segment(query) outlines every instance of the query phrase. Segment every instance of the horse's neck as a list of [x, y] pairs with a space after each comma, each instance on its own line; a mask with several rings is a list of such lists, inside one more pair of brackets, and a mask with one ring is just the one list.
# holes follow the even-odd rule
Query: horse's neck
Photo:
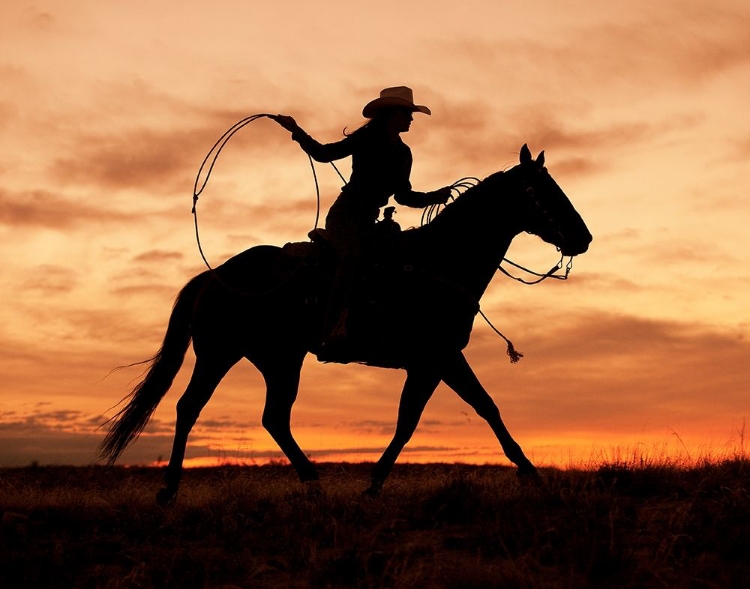
[[[423, 263], [433, 272], [463, 288], [478, 301], [485, 291], [509, 247], [512, 239], [520, 232], [510, 211], [500, 216], [490, 211], [491, 198], [502, 199], [504, 195], [493, 193], [473, 200], [475, 202], [457, 202], [446, 209], [431, 224], [419, 230], [421, 244], [419, 249]], [[501, 179], [496, 190], [501, 192], [505, 187]], [[462, 199], [469, 197], [467, 193]]]
[[436, 271], [465, 289], [472, 297], [478, 301], [484, 293], [509, 247], [513, 236], [508, 232], [500, 232], [493, 234], [489, 232], [477, 231], [469, 237], [464, 237], [453, 243], [452, 251], [442, 259], [441, 269], [437, 267]]

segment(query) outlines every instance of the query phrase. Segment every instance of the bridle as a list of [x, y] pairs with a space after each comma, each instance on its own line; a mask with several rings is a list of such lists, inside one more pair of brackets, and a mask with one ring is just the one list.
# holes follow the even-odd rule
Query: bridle
[[529, 280], [513, 275], [500, 265], [498, 265], [498, 269], [506, 276], [523, 284], [528, 285], [533, 285], [538, 284], [548, 278], [559, 280], [567, 280], [573, 264], [573, 257], [569, 256], [568, 262], [564, 266], [565, 270], [563, 275], [557, 274], [558, 271], [563, 269], [563, 264], [565, 256], [561, 255], [560, 260], [547, 272], [543, 274], [533, 271], [504, 257], [501, 263], [505, 262], [533, 276], [539, 277], [535, 280]]
[[[542, 273], [531, 270], [504, 257], [501, 262], [498, 268], [504, 275], [525, 285], [535, 285], [540, 283], [549, 278], [560, 280], [567, 280], [572, 269], [573, 263], [573, 256], [569, 256], [569, 260], [564, 264], [565, 257], [562, 253], [559, 260], [547, 273]], [[527, 194], [536, 212], [540, 214], [542, 218], [542, 222], [547, 224], [551, 228], [551, 232], [562, 239], [563, 237], [557, 221], [542, 204], [536, 194], [533, 184], [528, 183], [523, 177], [520, 180], [521, 190]], [[514, 276], [501, 266], [503, 261], [537, 278], [536, 280], [527, 280], [523, 278]], [[547, 173], [546, 167], [542, 167], [538, 170], [538, 174]], [[556, 273], [564, 268], [564, 274], [558, 274]], [[561, 248], [557, 246], [557, 251], [560, 252]]]
[[[525, 285], [536, 285], [549, 278], [557, 280], [567, 280], [572, 269], [573, 263], [573, 256], [568, 256], [569, 260], [565, 263], [565, 256], [561, 254], [559, 261], [548, 271], [544, 273], [537, 272], [521, 265], [505, 257], [501, 261], [497, 268], [506, 276]], [[543, 221], [552, 227], [552, 232], [563, 238], [557, 222], [548, 210], [544, 208], [536, 195], [535, 188], [521, 177], [520, 182], [521, 188], [529, 197], [536, 211], [543, 217]], [[468, 189], [477, 186], [481, 181], [475, 177], [464, 177], [453, 183], [450, 188], [455, 196], [451, 195], [451, 201]], [[429, 224], [445, 205], [435, 204], [424, 209], [421, 220], [421, 225]], [[538, 279], [534, 280], [527, 280], [521, 277], [515, 276], [501, 266], [504, 262]], [[546, 168], [542, 167], [539, 173], [546, 172]], [[564, 274], [556, 273], [564, 268]], [[557, 246], [557, 252], [562, 251]]]
[[[560, 261], [544, 274], [533, 271], [504, 257], [498, 266], [498, 270], [510, 278], [527, 285], [536, 285], [549, 278], [560, 280], [567, 280], [572, 267], [572, 256], [570, 256], [563, 275], [556, 274], [562, 269], [565, 256], [561, 254]], [[475, 304], [478, 313], [492, 330], [507, 343], [507, 353], [512, 363], [517, 363], [524, 355], [515, 349], [513, 343], [495, 326], [481, 309], [478, 301], [472, 297], [463, 287], [441, 279], [465, 295]], [[543, 206], [537, 197], [533, 186], [521, 178], [520, 182], [521, 188], [529, 197], [535, 210], [541, 214], [544, 222], [553, 227], [551, 231], [563, 237], [557, 222]], [[467, 177], [459, 180], [451, 185], [452, 194], [450, 200], [454, 200], [465, 191], [478, 185], [481, 181], [474, 177]], [[423, 212], [421, 222], [422, 226], [430, 223], [445, 205], [441, 204], [428, 206]], [[537, 280], [527, 280], [520, 277], [514, 276], [502, 267], [503, 261], [537, 278]], [[546, 167], [539, 171], [546, 171]]]

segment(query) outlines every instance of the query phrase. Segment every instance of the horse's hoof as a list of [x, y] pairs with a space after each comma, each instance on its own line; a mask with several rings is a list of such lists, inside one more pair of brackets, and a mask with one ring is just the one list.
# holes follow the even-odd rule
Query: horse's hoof
[[528, 485], [541, 486], [543, 483], [542, 479], [538, 471], [532, 464], [524, 467], [519, 467], [516, 472], [517, 479], [524, 485]]
[[373, 482], [362, 494], [364, 497], [373, 498], [377, 498], [381, 496], [382, 492], [382, 483]]
[[304, 482], [303, 485], [306, 497], [310, 499], [317, 499], [323, 497], [325, 494], [322, 486], [319, 480], [310, 480]]
[[166, 508], [171, 506], [175, 503], [177, 495], [177, 490], [164, 487], [157, 492], [156, 497], [156, 501], [159, 506], [163, 508]]

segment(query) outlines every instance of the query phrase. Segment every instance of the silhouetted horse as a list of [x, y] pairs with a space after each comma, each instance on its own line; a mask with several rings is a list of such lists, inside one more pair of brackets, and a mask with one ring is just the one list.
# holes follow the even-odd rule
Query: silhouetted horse
[[[468, 342], [479, 301], [515, 235], [527, 231], [556, 246], [567, 257], [585, 253], [592, 238], [584, 222], [544, 166], [543, 151], [535, 161], [525, 144], [520, 152], [520, 164], [507, 171], [495, 173], [461, 195], [426, 226], [397, 233], [383, 261], [366, 274], [365, 295], [350, 311], [349, 333], [352, 341], [350, 353], [338, 361], [356, 361], [375, 366], [405, 368], [407, 375], [400, 402], [395, 435], [374, 468], [368, 493], [378, 493], [401, 451], [414, 432], [428, 401], [441, 379], [489, 423], [508, 459], [517, 465], [519, 475], [536, 476], [536, 470], [505, 427], [497, 407], [473, 373], [462, 352]], [[192, 338], [196, 361], [189, 385], [177, 404], [176, 430], [171, 457], [165, 473], [166, 484], [156, 497], [163, 504], [176, 498], [188, 436], [201, 411], [226, 373], [244, 356], [263, 374], [267, 388], [262, 424], [284, 452], [303, 482], [318, 479], [316, 468], [294, 440], [290, 427], [291, 409], [296, 398], [303, 360], [308, 352], [319, 353], [320, 332], [330, 274], [325, 264], [317, 265], [320, 247], [310, 243], [286, 249], [260, 245], [237, 255], [213, 271], [206, 271], [192, 279], [178, 295], [161, 349], [152, 359], [146, 378], [129, 395], [127, 404], [114, 417], [99, 452], [112, 464], [140, 434], [176, 376]]]

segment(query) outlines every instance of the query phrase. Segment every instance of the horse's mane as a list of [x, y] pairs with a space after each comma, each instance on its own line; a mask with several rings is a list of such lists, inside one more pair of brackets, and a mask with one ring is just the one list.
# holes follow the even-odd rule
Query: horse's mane
[[455, 221], [456, 217], [460, 217], [464, 218], [472, 216], [473, 210], [488, 192], [496, 192], [498, 183], [504, 179], [505, 172], [500, 171], [490, 175], [475, 185], [470, 187], [442, 209], [430, 222], [418, 228], [407, 230], [420, 235], [429, 235], [434, 231], [441, 231], [447, 223], [451, 223]]

